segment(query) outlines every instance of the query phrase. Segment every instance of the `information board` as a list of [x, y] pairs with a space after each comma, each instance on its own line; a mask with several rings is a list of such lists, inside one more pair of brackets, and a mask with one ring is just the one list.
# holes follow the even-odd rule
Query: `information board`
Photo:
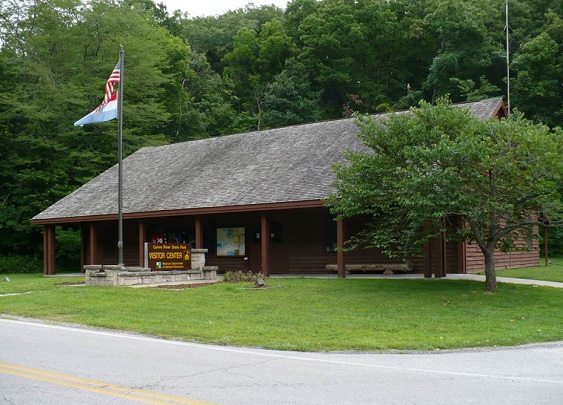
[[238, 227], [236, 228], [217, 228], [217, 256], [245, 256], [245, 227]]
[[191, 246], [187, 243], [145, 243], [145, 266], [150, 268], [154, 271], [183, 270], [187, 270], [191, 269]]

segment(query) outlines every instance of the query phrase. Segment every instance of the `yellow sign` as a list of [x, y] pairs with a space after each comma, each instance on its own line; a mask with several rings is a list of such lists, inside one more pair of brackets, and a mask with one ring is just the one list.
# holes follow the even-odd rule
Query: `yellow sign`
[[174, 270], [187, 270], [191, 269], [191, 248], [189, 244], [181, 243], [147, 243], [147, 253], [148, 265], [153, 271]]

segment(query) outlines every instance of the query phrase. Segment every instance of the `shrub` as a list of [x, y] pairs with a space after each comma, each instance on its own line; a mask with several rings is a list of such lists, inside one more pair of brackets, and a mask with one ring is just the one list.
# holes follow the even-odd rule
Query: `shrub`
[[260, 273], [254, 273], [250, 271], [246, 272], [240, 271], [227, 271], [224, 276], [224, 281], [233, 283], [240, 282], [256, 282], [260, 278], [264, 279], [265, 278], [260, 271]]
[[0, 256], [0, 273], [6, 274], [21, 273], [34, 273], [41, 272], [43, 268], [43, 263], [41, 259], [35, 256], [25, 255], [10, 254]]
[[72, 264], [80, 266], [81, 238], [81, 234], [80, 230], [72, 229], [66, 229], [61, 227], [57, 227], [56, 232], [56, 260], [62, 264]]

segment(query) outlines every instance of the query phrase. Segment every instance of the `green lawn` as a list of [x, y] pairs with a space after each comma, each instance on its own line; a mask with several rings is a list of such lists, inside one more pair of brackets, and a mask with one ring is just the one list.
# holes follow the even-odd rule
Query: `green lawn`
[[[426, 350], [518, 344], [563, 340], [563, 289], [518, 285], [500, 284], [497, 294], [486, 293], [482, 282], [456, 280], [328, 279], [268, 279], [266, 289], [253, 289], [251, 284], [219, 284], [211, 286], [178, 290], [146, 288], [69, 286], [60, 284], [78, 280], [74, 278], [47, 278], [37, 275], [9, 275], [9, 282], [0, 275], [0, 313], [138, 332], [169, 338], [217, 344], [262, 347], [273, 349], [311, 351], [338, 350]], [[9, 293], [23, 293], [19, 295], [4, 295]]]
[[542, 258], [540, 267], [517, 269], [497, 270], [497, 277], [508, 277], [541, 280], [563, 282], [563, 258], [550, 258], [547, 267], [543, 258]]

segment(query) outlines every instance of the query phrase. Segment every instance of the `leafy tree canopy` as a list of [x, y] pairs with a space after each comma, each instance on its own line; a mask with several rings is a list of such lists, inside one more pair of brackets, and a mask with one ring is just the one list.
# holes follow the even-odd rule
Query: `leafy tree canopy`
[[[561, 183], [563, 179], [563, 134], [561, 130], [551, 131], [546, 126], [534, 124], [516, 113], [507, 120], [492, 119], [484, 121], [477, 119], [466, 109], [453, 106], [447, 99], [441, 99], [436, 106], [423, 102], [409, 113], [391, 115], [377, 119], [367, 116], [357, 116], [361, 139], [370, 150], [363, 152], [351, 152], [347, 154], [350, 163], [337, 165], [335, 169], [337, 175], [336, 192], [327, 200], [332, 212], [339, 217], [362, 215], [370, 217], [370, 224], [355, 240], [381, 249], [389, 255], [408, 255], [419, 252], [430, 239], [441, 236], [447, 239], [472, 241], [476, 242], [485, 256], [487, 281], [486, 289], [492, 291], [496, 290], [495, 262], [495, 249], [512, 250], [516, 238], [533, 238], [543, 217], [549, 218], [551, 225], [563, 224], [563, 211]], [[449, 217], [462, 217], [466, 225], [453, 230], [448, 221]]]

